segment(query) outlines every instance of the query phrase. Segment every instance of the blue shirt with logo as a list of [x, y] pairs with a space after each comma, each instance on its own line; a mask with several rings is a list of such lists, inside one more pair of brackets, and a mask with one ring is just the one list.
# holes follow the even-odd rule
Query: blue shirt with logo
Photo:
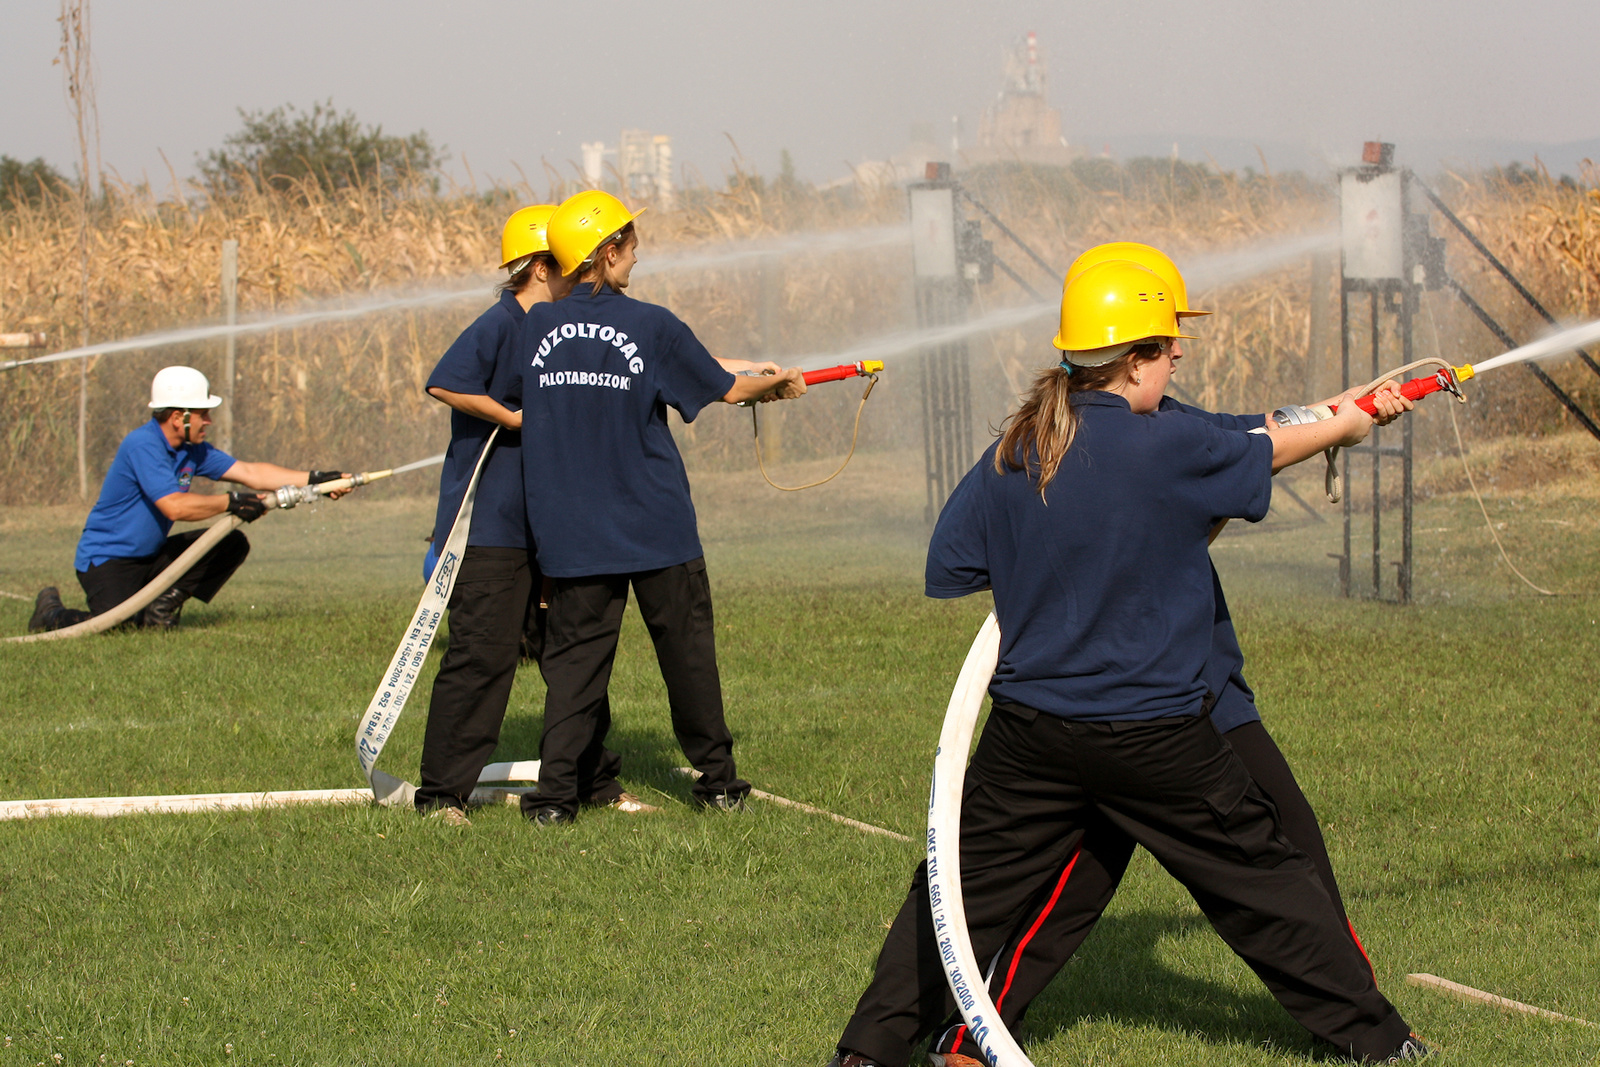
[[120, 444], [96, 502], [87, 519], [75, 555], [75, 569], [80, 572], [113, 559], [140, 559], [153, 556], [161, 549], [174, 523], [156, 507], [156, 500], [177, 492], [187, 492], [195, 475], [218, 480], [235, 464], [234, 458], [207, 443], [169, 445], [159, 424], [152, 419], [128, 434]]
[[[514, 355], [515, 341], [526, 314], [512, 292], [502, 292], [498, 301], [465, 330], [440, 359], [425, 385], [468, 395], [485, 395], [514, 411], [521, 406]], [[479, 481], [467, 545], [480, 547], [523, 548], [531, 545], [523, 494], [521, 434], [501, 429]], [[443, 548], [482, 450], [496, 424], [451, 409], [451, 437], [441, 475], [433, 544], [436, 550]]]
[[940, 516], [929, 549], [925, 587], [929, 597], [957, 597], [992, 587], [1002, 638], [999, 663], [989, 689], [991, 697], [1075, 720], [1136, 720], [1198, 714], [1203, 710], [1216, 627], [1216, 587], [1206, 544], [1209, 530], [1223, 518], [1263, 519], [1271, 502], [1271, 440], [1227, 428], [1178, 410], [1134, 414], [1121, 396], [1092, 390], [1072, 396], [1080, 420], [1076, 438], [1042, 500], [1033, 477], [1021, 471], [994, 471], [995, 442], [959, 484]]
[[524, 417], [526, 499], [541, 571], [555, 578], [634, 573], [681, 564], [703, 555], [686, 472], [666, 418], [669, 406], [691, 423], [703, 407], [725, 396], [734, 382], [687, 327], [666, 308], [638, 301], [604, 286], [598, 294], [582, 283], [564, 301], [532, 307], [516, 343]]

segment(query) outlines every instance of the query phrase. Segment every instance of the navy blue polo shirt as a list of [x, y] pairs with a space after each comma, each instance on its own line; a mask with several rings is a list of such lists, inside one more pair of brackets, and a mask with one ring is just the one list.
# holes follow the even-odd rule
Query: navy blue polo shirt
[[1225, 428], [1178, 410], [1135, 415], [1122, 397], [1106, 392], [1084, 392], [1072, 398], [1080, 417], [1076, 439], [1042, 500], [1031, 477], [1020, 471], [994, 471], [995, 442], [958, 486], [940, 516], [929, 549], [925, 589], [931, 597], [957, 597], [992, 587], [1002, 635], [999, 663], [989, 689], [992, 698], [1083, 720], [1134, 720], [1200, 714], [1208, 688], [1205, 676], [1215, 629], [1215, 587], [1205, 538], [1222, 518], [1262, 519], [1271, 501], [1271, 440]]
[[128, 434], [120, 444], [96, 502], [87, 519], [75, 555], [75, 569], [80, 572], [113, 559], [139, 559], [157, 554], [174, 524], [156, 505], [156, 500], [174, 493], [188, 492], [192, 478], [197, 475], [214, 480], [220, 479], [236, 462], [233, 457], [206, 443], [169, 445], [159, 424], [152, 419]]
[[524, 417], [526, 499], [541, 571], [556, 578], [644, 572], [687, 562], [703, 555], [686, 472], [666, 418], [669, 406], [691, 423], [704, 406], [722, 398], [735, 383], [685, 325], [667, 309], [635, 300], [606, 287], [596, 295], [589, 284], [579, 284], [565, 300], [532, 308], [516, 343]]
[[[1261, 720], [1252, 692], [1243, 675], [1244, 659], [1214, 564], [1212, 570], [1215, 601], [1212, 651], [1204, 676], [1208, 689], [1217, 695], [1211, 714], [1211, 720], [1221, 734], [1249, 722]], [[1211, 412], [1164, 397], [1159, 409], [1180, 411], [1206, 420], [1225, 429], [1248, 431], [1265, 425], [1265, 414], [1237, 415]]]
[[[487, 396], [514, 411], [520, 406], [513, 346], [526, 312], [508, 290], [458, 337], [437, 364], [425, 385], [464, 394]], [[502, 428], [479, 482], [467, 545], [482, 547], [523, 548], [531, 545], [523, 493], [521, 435]], [[434, 530], [434, 546], [442, 548], [462, 502], [474, 468], [495, 424], [451, 409], [451, 437], [441, 475], [439, 501]]]

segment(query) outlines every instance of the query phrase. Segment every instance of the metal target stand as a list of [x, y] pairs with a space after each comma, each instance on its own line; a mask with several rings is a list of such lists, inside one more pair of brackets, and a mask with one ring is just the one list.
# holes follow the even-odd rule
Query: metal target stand
[[[1437, 210], [1545, 321], [1554, 325], [1556, 320], [1458, 217], [1413, 172], [1393, 165], [1394, 144], [1367, 142], [1361, 164], [1340, 173], [1341, 249], [1340, 323], [1342, 390], [1372, 379], [1394, 362], [1384, 357], [1383, 317], [1393, 315], [1401, 365], [1414, 361], [1413, 328], [1424, 292], [1448, 290], [1508, 349], [1518, 347], [1512, 336], [1450, 275], [1446, 267], [1444, 238], [1431, 235], [1429, 210]], [[1395, 563], [1395, 603], [1410, 604], [1414, 589], [1414, 421], [1402, 420], [1400, 445], [1384, 444], [1385, 430], [1374, 428], [1365, 444], [1343, 450], [1341, 458], [1344, 485], [1342, 554], [1329, 554], [1338, 561], [1341, 595], [1353, 596], [1355, 577], [1353, 494], [1350, 479], [1352, 454], [1370, 458], [1371, 502], [1371, 586], [1362, 595], [1383, 599], [1382, 496], [1383, 459], [1401, 461], [1401, 559]], [[1522, 364], [1590, 433], [1600, 440], [1600, 426], [1544, 371], [1531, 362]], [[1352, 379], [1352, 355], [1357, 346], [1351, 309], [1366, 304], [1366, 346], [1370, 351], [1371, 372]], [[1579, 349], [1581, 360], [1599, 376], [1600, 364]]]

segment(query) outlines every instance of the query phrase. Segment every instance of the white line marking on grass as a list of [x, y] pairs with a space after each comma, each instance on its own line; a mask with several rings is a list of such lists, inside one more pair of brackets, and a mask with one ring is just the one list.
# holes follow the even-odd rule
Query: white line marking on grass
[[1583, 1019], [1565, 1015], [1490, 993], [1425, 973], [1415, 973], [1407, 975], [1407, 982], [1412, 985], [1438, 989], [1452, 994], [1469, 1003], [1477, 1003], [1512, 1011], [1520, 1012], [1554, 1020], [1571, 1022], [1590, 1027], [1596, 1027], [1595, 1023]]
[[[903, 842], [912, 843], [912, 838], [889, 829], [851, 819], [842, 815], [773, 794], [753, 787], [749, 794], [756, 798], [809, 814], [825, 817], [837, 823], [851, 827], [865, 833], [884, 836]], [[682, 767], [675, 769], [680, 773], [696, 778], [700, 777], [700, 772], [688, 767]]]
[[25, 602], [34, 599], [26, 596], [13, 593], [6, 591], [0, 590], [0, 596], [13, 599], [20, 600]]

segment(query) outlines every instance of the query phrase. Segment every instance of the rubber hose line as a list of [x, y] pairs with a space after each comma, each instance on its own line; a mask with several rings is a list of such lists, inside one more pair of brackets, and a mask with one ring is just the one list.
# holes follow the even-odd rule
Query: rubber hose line
[[751, 409], [755, 453], [762, 476], [767, 483], [774, 488], [785, 492], [795, 492], [823, 485], [837, 477], [849, 463], [856, 449], [859, 435], [860, 424], [865, 405], [879, 379], [876, 374], [868, 375], [869, 381], [863, 393], [856, 412], [849, 451], [839, 467], [826, 477], [819, 480], [796, 486], [785, 486], [776, 484], [766, 472], [760, 445], [759, 435], [758, 404], [752, 404]]

